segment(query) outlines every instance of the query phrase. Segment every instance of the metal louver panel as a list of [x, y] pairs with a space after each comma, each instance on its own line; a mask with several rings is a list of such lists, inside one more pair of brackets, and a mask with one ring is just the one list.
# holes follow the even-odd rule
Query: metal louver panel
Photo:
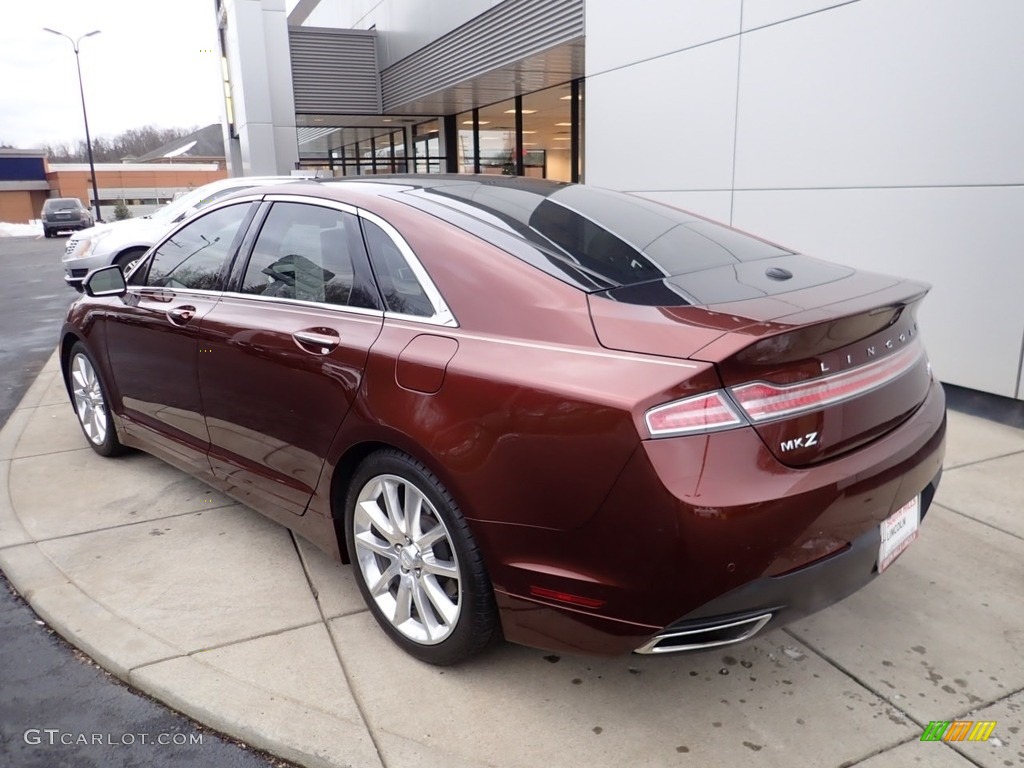
[[361, 114], [378, 114], [381, 110], [380, 82], [377, 63], [375, 32], [362, 30], [342, 30], [293, 27], [289, 29], [289, 39], [295, 107], [296, 113]]
[[389, 67], [381, 73], [381, 87], [385, 111], [391, 112], [410, 102], [464, 81], [522, 60], [530, 56], [584, 36], [584, 0], [506, 0], [431, 44]]

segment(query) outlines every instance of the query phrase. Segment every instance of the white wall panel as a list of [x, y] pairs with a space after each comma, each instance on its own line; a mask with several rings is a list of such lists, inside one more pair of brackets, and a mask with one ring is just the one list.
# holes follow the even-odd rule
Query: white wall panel
[[585, 70], [586, 76], [680, 50], [738, 33], [740, 26], [740, 0], [677, 0], [673, 3], [662, 0], [631, 0], [626, 6], [618, 0], [588, 0], [586, 4], [586, 59]]
[[635, 191], [634, 194], [654, 201], [686, 210], [722, 223], [728, 223], [730, 215], [731, 203], [731, 193], [727, 191], [703, 192], [668, 191]]
[[1024, 187], [980, 188], [736, 192], [734, 203], [734, 225], [810, 255], [864, 269], [924, 280], [934, 286], [919, 314], [922, 331], [938, 377], [950, 383], [1012, 397], [1016, 396], [1021, 344], [1024, 337], [1024, 261], [1021, 257], [1021, 213], [1024, 209]]
[[364, 18], [373, 13], [375, 9], [384, 4], [388, 0], [321, 0], [302, 22], [302, 26], [346, 29], [353, 28], [366, 29], [369, 24], [359, 24]]
[[620, 189], [677, 190], [729, 189], [731, 180], [738, 52], [738, 37], [732, 38], [591, 77], [586, 82], [586, 175], [588, 183]]
[[234, 0], [226, 5], [228, 19], [226, 42], [232, 88], [235, 127], [239, 136], [237, 145], [232, 142], [228, 152], [229, 172], [235, 175], [289, 173], [297, 159], [294, 103], [284, 0]]
[[283, 9], [276, 11], [269, 11], [264, 7], [263, 27], [265, 34], [264, 45], [272, 120], [275, 126], [285, 126], [295, 128], [295, 109], [289, 43], [286, 31], [287, 27], [287, 18]]
[[961, 0], [863, 0], [743, 35], [736, 182], [738, 188], [991, 184], [1024, 182], [1024, 43], [1024, 1], [1000, 0], [972, 3]]
[[289, 175], [299, 160], [296, 130], [294, 126], [274, 126], [273, 131], [273, 143], [275, 163], [274, 168], [270, 173], [277, 175]]
[[302, 26], [368, 29], [374, 26], [381, 33], [378, 43], [378, 52], [381, 68], [385, 68], [425, 46], [498, 4], [501, 0], [390, 0], [360, 0], [356, 2], [349, 0], [323, 0], [305, 21]]
[[235, 123], [239, 130], [250, 122], [259, 123], [272, 121], [272, 112], [266, 85], [267, 76], [265, 59], [262, 53], [265, 37], [263, 12], [260, 0], [236, 0], [232, 5], [233, 17], [227, 28], [230, 73], [232, 81]]
[[743, 29], [747, 30], [783, 21], [825, 9], [848, 3], [851, 0], [743, 0], [743, 16], [742, 23]]
[[239, 131], [239, 135], [242, 163], [241, 173], [231, 168], [231, 175], [251, 176], [256, 175], [274, 175], [278, 173], [275, 160], [275, 131], [272, 125], [268, 123], [248, 123], [244, 129]]

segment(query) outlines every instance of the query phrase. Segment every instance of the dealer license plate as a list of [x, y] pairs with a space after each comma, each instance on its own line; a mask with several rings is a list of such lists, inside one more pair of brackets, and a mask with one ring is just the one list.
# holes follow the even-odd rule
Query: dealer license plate
[[910, 501], [886, 519], [880, 523], [881, 540], [878, 561], [878, 573], [883, 572], [918, 536], [920, 516], [920, 495]]

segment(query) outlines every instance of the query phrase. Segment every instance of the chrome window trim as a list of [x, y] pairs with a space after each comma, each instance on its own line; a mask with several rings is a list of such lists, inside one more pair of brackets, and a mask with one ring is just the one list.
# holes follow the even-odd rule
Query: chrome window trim
[[225, 295], [224, 291], [214, 291], [203, 289], [179, 288], [168, 286], [132, 286], [130, 285], [126, 287], [128, 293], [139, 295], [144, 299], [146, 293], [170, 292], [176, 294], [182, 294], [203, 296], [218, 297]]
[[267, 202], [278, 202], [303, 204], [335, 209], [347, 213], [354, 215], [359, 215], [359, 210], [355, 207], [346, 203], [326, 198], [316, 197], [306, 195], [277, 193], [268, 193], [261, 196], [261, 199]]
[[225, 291], [222, 295], [226, 298], [296, 306], [311, 309], [336, 311], [381, 319], [386, 313], [382, 310], [335, 304], [326, 302], [317, 302], [279, 297], [269, 297], [256, 294], [249, 294], [233, 291]]
[[247, 202], [249, 203], [261, 201], [265, 195], [259, 194], [246, 194], [235, 197], [228, 197], [215, 201], [204, 207], [197, 210], [179, 223], [175, 230], [180, 229], [193, 219], [229, 205]]
[[[255, 202], [263, 201], [264, 195], [260, 194], [247, 194], [237, 197], [231, 197], [213, 203], [196, 211], [175, 225], [172, 229], [154, 243], [141, 258], [137, 260], [130, 274], [134, 274], [143, 263], [150, 262], [161, 246], [176, 235], [182, 229], [192, 223], [192, 221], [227, 206], [246, 203], [250, 205]], [[223, 291], [212, 292], [208, 291], [193, 291], [193, 289], [179, 289], [202, 293], [215, 293], [219, 296]], [[129, 291], [133, 288], [154, 287], [167, 287], [163, 286], [134, 286], [128, 285]]]
[[438, 289], [408, 243], [392, 225], [379, 216], [363, 209], [358, 209], [358, 215], [381, 228], [394, 243], [419, 282], [434, 309], [434, 314], [428, 317], [385, 311], [385, 318], [402, 320], [430, 325], [457, 328], [459, 323]]
[[428, 317], [385, 311], [384, 316], [386, 320], [394, 320], [434, 326], [453, 328], [459, 327], [457, 321], [452, 317], [450, 311], [446, 316], [437, 314]]

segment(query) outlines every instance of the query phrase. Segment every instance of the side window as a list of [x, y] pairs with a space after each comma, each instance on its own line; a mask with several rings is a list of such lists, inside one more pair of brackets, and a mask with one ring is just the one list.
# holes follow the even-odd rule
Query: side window
[[144, 271], [139, 269], [139, 282], [133, 279], [131, 283], [166, 287], [211, 290], [219, 289], [219, 279], [222, 267], [232, 254], [236, 235], [250, 208], [249, 202], [222, 208], [198, 219], [178, 231], [159, 246], [149, 261], [145, 277], [140, 274]]
[[427, 317], [434, 315], [435, 311], [422, 286], [396, 244], [386, 232], [373, 222], [363, 218], [363, 229], [370, 260], [388, 311], [408, 315]]
[[301, 203], [279, 202], [274, 204], [259, 233], [242, 280], [241, 292], [247, 294], [365, 308], [378, 308], [379, 302], [367, 289], [367, 280], [359, 278], [357, 267], [363, 250], [358, 221], [354, 215], [331, 208]]

